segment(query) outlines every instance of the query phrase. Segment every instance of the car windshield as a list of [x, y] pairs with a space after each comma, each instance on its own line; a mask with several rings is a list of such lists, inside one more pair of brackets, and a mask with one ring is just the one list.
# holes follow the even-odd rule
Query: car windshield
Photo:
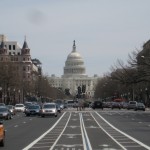
[[25, 107], [21, 104], [19, 104], [14, 107]]
[[37, 105], [33, 105], [28, 107], [30, 108], [28, 109], [37, 109], [41, 108]]
[[6, 112], [7, 110], [7, 108], [0, 108], [0, 112]]
[[5, 106], [5, 104], [4, 103], [0, 103], [0, 106]]
[[144, 104], [142, 103], [138, 103], [138, 106], [144, 106]]
[[43, 108], [55, 108], [55, 105], [53, 104], [46, 104], [48, 105], [44, 105]]
[[13, 109], [13, 106], [10, 105], [6, 106], [10, 109]]
[[136, 102], [130, 102], [130, 104], [136, 104]]

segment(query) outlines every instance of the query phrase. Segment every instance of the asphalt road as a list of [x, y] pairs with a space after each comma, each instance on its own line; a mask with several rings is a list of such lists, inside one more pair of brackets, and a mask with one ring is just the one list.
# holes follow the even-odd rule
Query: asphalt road
[[39, 150], [122, 150], [139, 150], [150, 149], [150, 142], [149, 138], [150, 132], [150, 111], [143, 111], [113, 110], [106, 109], [102, 110], [94, 110], [87, 109], [83, 111], [77, 111], [74, 109], [70, 109], [63, 112], [56, 117], [48, 117], [42, 118], [37, 116], [27, 117], [22, 113], [17, 113], [12, 120], [8, 120], [4, 121], [4, 125], [6, 130], [6, 135], [5, 146], [0, 148], [2, 150]]

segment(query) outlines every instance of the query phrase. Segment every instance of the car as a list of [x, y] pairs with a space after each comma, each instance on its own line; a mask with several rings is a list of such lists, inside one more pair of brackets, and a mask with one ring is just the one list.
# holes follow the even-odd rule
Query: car
[[112, 102], [103, 102], [103, 108], [112, 108]]
[[44, 103], [42, 106], [40, 113], [41, 117], [50, 116], [52, 115], [53, 116], [57, 117], [58, 114], [57, 105], [56, 103]]
[[0, 119], [3, 119], [8, 120], [12, 118], [12, 115], [10, 111], [7, 107], [0, 107]]
[[0, 121], [0, 146], [2, 146], [3, 147], [5, 143], [5, 131], [4, 126], [2, 121]]
[[27, 107], [33, 104], [31, 103], [33, 102], [28, 102], [28, 101], [24, 103], [24, 106]]
[[12, 105], [7, 105], [7, 107], [10, 111], [12, 115], [15, 115], [16, 114], [15, 107]]
[[103, 102], [99, 101], [94, 101], [91, 106], [93, 109], [98, 108], [104, 109], [103, 108]]
[[60, 104], [56, 104], [57, 106], [57, 110], [60, 114], [61, 113], [61, 109], [62, 110], [60, 106]]
[[131, 109], [135, 109], [135, 108], [137, 104], [137, 102], [135, 101], [129, 101], [128, 104], [127, 108], [128, 110]]
[[5, 103], [0, 103], [0, 107], [3, 106], [5, 106]]
[[25, 105], [23, 104], [16, 104], [15, 107], [15, 111], [18, 112], [24, 112], [25, 110]]
[[27, 116], [34, 115], [40, 115], [40, 106], [38, 105], [31, 105], [27, 107], [25, 111], [25, 115]]
[[119, 102], [112, 102], [111, 108], [113, 109], [116, 108], [121, 109], [121, 106]]
[[122, 104], [122, 108], [125, 109], [129, 108], [128, 107], [128, 102], [123, 102]]
[[144, 104], [139, 102], [140, 103], [137, 103], [134, 109], [135, 111], [140, 110], [146, 111], [145, 110], [145, 105]]
[[65, 108], [63, 103], [61, 103], [60, 106], [61, 110], [63, 110]]

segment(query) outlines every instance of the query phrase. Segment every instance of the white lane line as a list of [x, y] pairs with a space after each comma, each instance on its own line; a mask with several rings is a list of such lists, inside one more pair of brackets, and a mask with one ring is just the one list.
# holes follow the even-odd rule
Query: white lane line
[[17, 125], [14, 126], [15, 128], [19, 126]]
[[94, 112], [103, 120], [110, 126], [117, 131], [124, 135], [130, 139], [134, 141], [140, 145], [144, 147], [149, 150], [150, 150], [150, 147], [147, 145], [141, 142], [127, 134], [115, 127], [111, 124], [99, 114], [100, 113]]
[[28, 150], [30, 148], [40, 140], [54, 128], [63, 117], [66, 113], [65, 111], [64, 113], [57, 121], [52, 127], [43, 134], [38, 138], [31, 143], [26, 147], [22, 150]]
[[83, 142], [84, 148], [84, 150], [92, 150], [91, 144], [88, 137], [85, 127], [82, 115], [80, 112], [80, 119], [81, 129]]
[[117, 140], [113, 138], [113, 136], [108, 133], [98, 122], [92, 114], [91, 115], [100, 128], [113, 140], [115, 142], [124, 150], [127, 150], [124, 146], [120, 144]]
[[66, 128], [69, 122], [71, 117], [71, 112], [70, 114], [66, 124], [64, 128], [54, 143], [49, 150], [53, 150], [53, 149], [56, 145], [58, 141], [62, 135]]

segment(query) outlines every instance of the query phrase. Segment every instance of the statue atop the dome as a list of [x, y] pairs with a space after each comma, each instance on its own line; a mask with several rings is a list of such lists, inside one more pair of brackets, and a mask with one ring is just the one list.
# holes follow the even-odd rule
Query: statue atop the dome
[[73, 46], [75, 46], [75, 40], [72, 42], [74, 43]]
[[75, 39], [73, 42], [73, 52], [77, 51], [76, 50]]

